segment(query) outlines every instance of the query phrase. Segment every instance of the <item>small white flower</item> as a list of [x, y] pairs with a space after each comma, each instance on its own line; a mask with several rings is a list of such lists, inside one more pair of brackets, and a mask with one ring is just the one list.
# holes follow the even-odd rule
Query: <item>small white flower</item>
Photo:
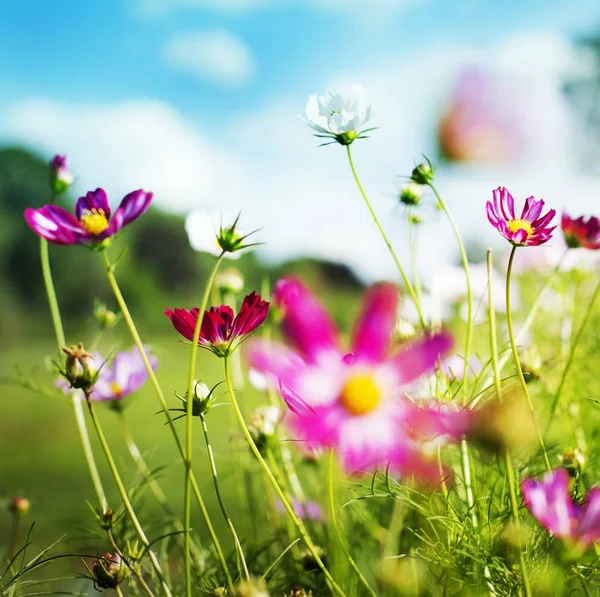
[[324, 95], [313, 94], [309, 98], [305, 110], [305, 114], [299, 116], [302, 120], [317, 132], [317, 136], [323, 136], [331, 139], [343, 145], [348, 145], [361, 136], [366, 130], [362, 128], [371, 118], [373, 114], [372, 106], [367, 102], [365, 89], [356, 83], [344, 89], [326, 91]]
[[[204, 209], [198, 209], [189, 213], [185, 221], [185, 227], [190, 244], [194, 250], [207, 253], [218, 256], [222, 253], [225, 247], [222, 244], [219, 237], [222, 230], [228, 232], [234, 224], [237, 218], [233, 217], [226, 218], [223, 214]], [[242, 249], [236, 249], [232, 251], [226, 251], [225, 256], [230, 259], [239, 259], [245, 251]], [[241, 239], [245, 234], [236, 226], [234, 235], [236, 239]]]
[[251, 431], [258, 437], [268, 438], [274, 435], [281, 416], [281, 410], [275, 406], [259, 407], [248, 419], [248, 425]]
[[244, 286], [244, 279], [240, 271], [233, 267], [230, 267], [223, 271], [218, 273], [215, 280], [215, 285], [219, 288], [228, 292], [237, 293], [241, 292]]

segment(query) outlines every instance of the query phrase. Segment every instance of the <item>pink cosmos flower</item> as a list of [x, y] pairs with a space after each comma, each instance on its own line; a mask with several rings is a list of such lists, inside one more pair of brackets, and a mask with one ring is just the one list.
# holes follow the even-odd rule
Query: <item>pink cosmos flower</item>
[[[198, 345], [207, 348], [219, 356], [227, 356], [252, 332], [266, 319], [269, 309], [270, 303], [263, 300], [261, 296], [253, 292], [245, 297], [236, 317], [230, 306], [222, 305], [206, 310], [202, 322]], [[178, 332], [188, 340], [192, 342], [198, 315], [198, 307], [191, 310], [177, 309], [172, 310], [167, 309], [164, 314], [169, 318]]]
[[514, 81], [497, 73], [474, 67], [470, 67], [461, 73], [450, 103], [439, 125], [438, 137], [443, 157], [450, 161], [482, 163], [503, 163], [517, 160], [531, 142], [531, 117], [529, 113], [529, 103], [523, 100], [522, 88]]
[[574, 502], [569, 491], [569, 475], [565, 469], [556, 469], [545, 474], [541, 481], [529, 479], [522, 482], [522, 491], [525, 503], [533, 517], [553, 535], [583, 547], [587, 547], [600, 538], [600, 487], [592, 488], [588, 493], [584, 502], [580, 504]]
[[569, 248], [582, 248], [594, 250], [600, 249], [600, 219], [591, 215], [587, 220], [582, 216], [573, 220], [568, 214], [563, 213], [561, 220], [561, 227], [564, 234], [565, 240]]
[[549, 240], [555, 227], [548, 226], [557, 212], [553, 209], [549, 210], [545, 215], [540, 217], [544, 204], [543, 200], [538, 201], [531, 197], [527, 198], [520, 217], [516, 218], [513, 198], [506, 188], [498, 187], [493, 193], [493, 203], [489, 201], [485, 204], [489, 222], [500, 232], [500, 234], [515, 246], [538, 246]]
[[398, 300], [398, 289], [392, 284], [376, 284], [367, 293], [353, 334], [352, 352], [346, 354], [341, 345], [338, 331], [330, 316], [304, 285], [298, 279], [288, 278], [278, 281], [275, 290], [275, 302], [283, 311], [282, 330], [294, 349], [257, 341], [250, 346], [249, 357], [252, 366], [278, 382], [282, 396], [291, 411], [287, 421], [297, 436], [305, 442], [308, 449], [324, 446], [335, 447], [346, 470], [356, 472], [390, 465], [393, 470], [435, 481], [440, 480], [440, 472], [427, 450], [429, 441], [440, 436], [460, 436], [468, 426], [467, 411], [456, 411], [428, 401], [416, 403], [408, 399], [406, 392], [410, 384], [422, 374], [432, 370], [440, 357], [451, 348], [451, 338], [445, 334], [435, 335], [394, 353], [391, 346]]
[[27, 208], [24, 213], [25, 220], [37, 235], [55, 244], [64, 245], [83, 244], [93, 246], [97, 246], [112, 237], [124, 227], [143, 215], [149, 206], [153, 195], [140, 189], [126, 195], [112, 216], [106, 193], [103, 189], [99, 188], [94, 191], [89, 191], [85, 197], [80, 197], [75, 206], [75, 215], [61, 207], [54, 205], [46, 205], [37, 209]]

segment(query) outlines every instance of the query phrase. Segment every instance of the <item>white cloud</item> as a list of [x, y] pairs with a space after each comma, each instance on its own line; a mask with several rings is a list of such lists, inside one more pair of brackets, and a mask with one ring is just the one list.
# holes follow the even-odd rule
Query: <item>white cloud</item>
[[164, 50], [164, 58], [167, 64], [173, 68], [189, 72], [200, 78], [219, 84], [229, 86], [238, 86], [248, 82], [254, 73], [255, 69], [255, 62], [251, 51], [243, 41], [226, 30], [206, 30], [202, 31], [194, 31], [180, 34], [169, 42]]
[[[189, 122], [165, 103], [144, 101], [82, 107], [47, 101], [27, 102], [1, 113], [0, 133], [51, 153], [59, 151], [68, 153], [82, 191], [100, 185], [119, 195], [141, 186], [156, 192], [157, 204], [183, 213], [200, 205], [235, 212], [241, 209], [244, 229], [264, 228], [256, 239], [268, 243], [259, 249], [266, 258], [276, 261], [299, 255], [320, 256], [350, 264], [366, 279], [398, 278], [394, 266], [351, 177], [344, 150], [336, 145], [318, 148], [309, 128], [293, 116], [303, 108], [309, 92], [322, 90], [315, 87], [303, 94], [274, 98], [261, 110], [231, 118], [219, 128], [219, 139], [207, 136], [201, 122]], [[568, 45], [566, 59], [556, 38], [530, 34], [528, 40], [518, 39], [486, 50], [443, 46], [404, 60], [397, 57], [366, 72], [355, 72], [344, 79], [361, 83], [369, 90], [377, 111], [372, 138], [352, 145], [356, 166], [371, 200], [403, 262], [408, 269], [407, 233], [394, 196], [401, 183], [395, 176], [409, 173], [414, 159], [425, 153], [435, 158], [435, 125], [456, 75], [467, 63], [502, 68], [524, 79], [523, 93], [539, 129], [533, 145], [518, 167], [465, 166], [443, 167], [436, 182], [464, 235], [503, 249], [506, 244], [486, 221], [484, 205], [494, 187], [505, 184], [518, 199], [533, 194], [557, 209], [568, 208], [575, 215], [596, 210], [600, 181], [580, 173], [576, 134], [561, 92], [561, 79], [555, 65], [564, 58], [570, 70]], [[432, 268], [456, 258], [455, 240], [445, 218], [430, 208], [419, 234], [420, 265]], [[512, 51], [516, 57], [512, 63], [505, 57]], [[547, 60], [547, 52], [554, 52], [555, 59]]]

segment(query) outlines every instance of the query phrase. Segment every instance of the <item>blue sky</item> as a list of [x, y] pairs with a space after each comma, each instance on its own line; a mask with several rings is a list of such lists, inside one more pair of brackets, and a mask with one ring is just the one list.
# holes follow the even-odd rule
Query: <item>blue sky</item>
[[[399, 186], [397, 175], [407, 173], [423, 152], [436, 157], [435, 132], [461, 70], [474, 64], [517, 77], [524, 101], [540, 131], [528, 157], [512, 167], [446, 167], [440, 170], [440, 184], [467, 236], [485, 228], [484, 204], [492, 188], [512, 185], [516, 195], [541, 195], [557, 203], [574, 194], [570, 202], [583, 210], [599, 195], [598, 177], [574, 176], [579, 144], [561, 91], [566, 77], [579, 72], [588, 62], [571, 42], [582, 37], [600, 34], [600, 4], [593, 0], [474, 1], [470, 0], [114, 0], [93, 1], [65, 0], [58, 2], [4, 2], [0, 30], [0, 142], [22, 144], [47, 157], [57, 152], [68, 153], [80, 192], [103, 185], [115, 199], [140, 186], [154, 191], [158, 205], [182, 213], [202, 205], [233, 214], [241, 209], [248, 228], [264, 227], [264, 256], [270, 260], [301, 254], [319, 255], [349, 263], [368, 279], [394, 273], [376, 232], [366, 225], [364, 210], [339, 147], [317, 149], [310, 132], [294, 115], [302, 111], [308, 96], [340, 81], [362, 83], [372, 94], [378, 129], [370, 140], [355, 144], [356, 162], [373, 201], [400, 247], [406, 241], [403, 220], [394, 198]], [[442, 260], [455, 253], [446, 224], [432, 217], [422, 236], [437, 239], [428, 252]]]

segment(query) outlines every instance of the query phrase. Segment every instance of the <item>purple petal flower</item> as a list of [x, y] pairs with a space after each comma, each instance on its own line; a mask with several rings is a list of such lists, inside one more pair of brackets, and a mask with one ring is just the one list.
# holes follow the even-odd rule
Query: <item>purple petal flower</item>
[[88, 193], [77, 201], [74, 215], [62, 208], [52, 205], [47, 205], [37, 209], [27, 208], [24, 214], [26, 221], [36, 234], [52, 243], [66, 245], [78, 244], [97, 245], [112, 237], [125, 226], [141, 216], [148, 208], [152, 198], [152, 194], [139, 190], [129, 194], [123, 199], [119, 207], [111, 217], [111, 210], [104, 190], [99, 188], [94, 191]]
[[514, 199], [505, 187], [498, 187], [493, 193], [493, 202], [487, 201], [486, 208], [488, 220], [500, 233], [505, 238], [515, 246], [537, 246], [549, 241], [555, 228], [548, 226], [556, 214], [554, 209], [549, 210], [544, 216], [540, 217], [544, 204], [543, 200], [536, 201], [534, 197], [527, 198], [520, 217], [516, 217], [514, 209]]
[[590, 490], [584, 502], [580, 504], [573, 501], [569, 489], [569, 475], [565, 469], [556, 469], [545, 474], [541, 481], [529, 479], [522, 482], [522, 491], [525, 503], [533, 517], [553, 535], [567, 541], [585, 548], [600, 538], [600, 488], [594, 488]]

